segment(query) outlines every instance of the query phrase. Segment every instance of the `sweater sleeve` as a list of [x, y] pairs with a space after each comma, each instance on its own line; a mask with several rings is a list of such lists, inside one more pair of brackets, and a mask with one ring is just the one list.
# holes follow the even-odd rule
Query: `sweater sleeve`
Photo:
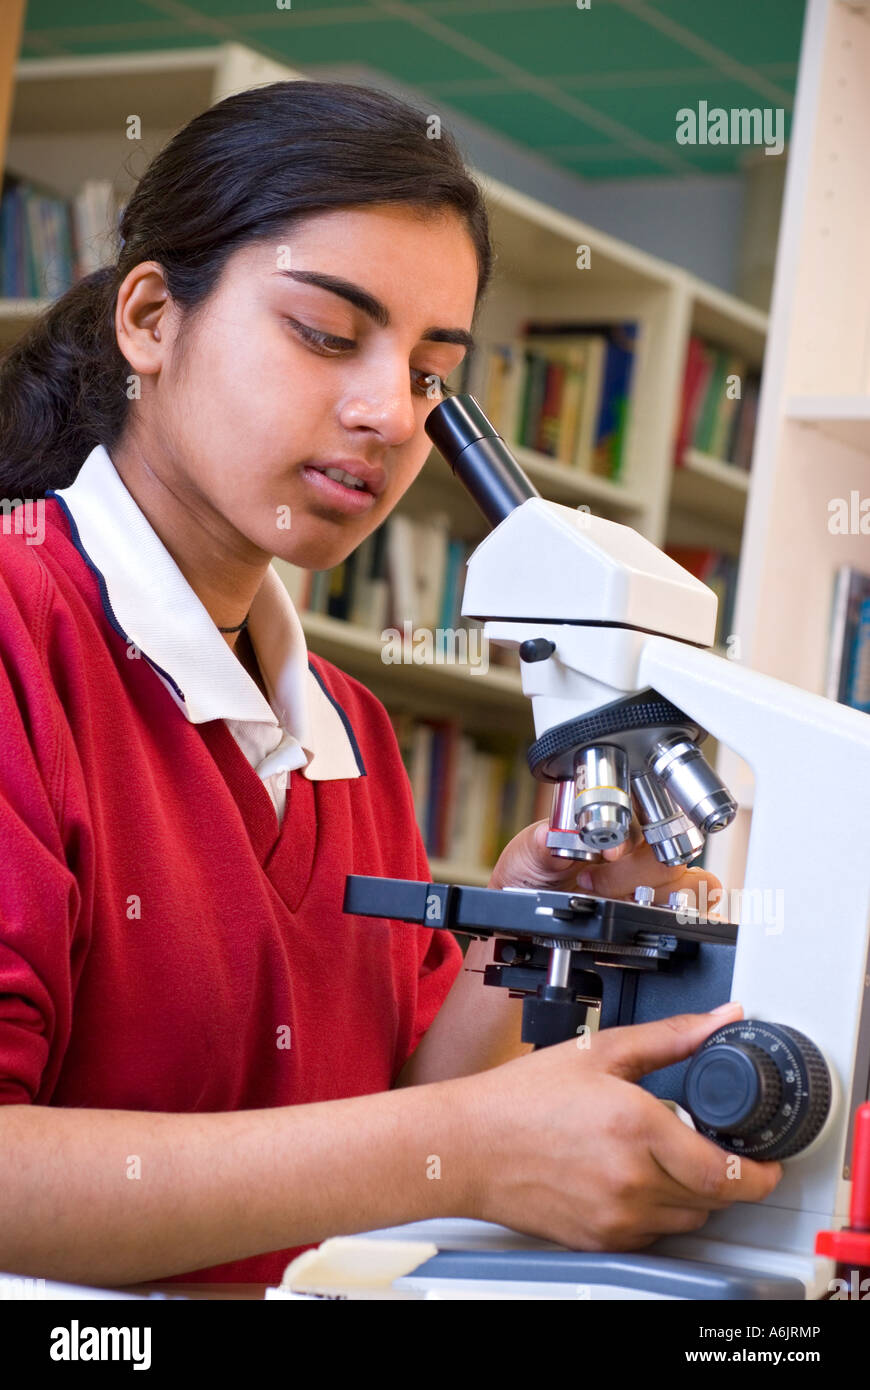
[[0, 572], [0, 726], [3, 732], [3, 751], [0, 760], [0, 1074], [0, 1104], [28, 1103], [49, 1098], [69, 1037], [75, 974], [73, 937], [80, 904], [79, 886], [68, 862], [56, 808], [62, 800], [66, 774], [63, 712], [42, 651], [49, 602], [49, 577], [34, 564], [32, 597], [25, 613], [15, 599], [5, 576]]

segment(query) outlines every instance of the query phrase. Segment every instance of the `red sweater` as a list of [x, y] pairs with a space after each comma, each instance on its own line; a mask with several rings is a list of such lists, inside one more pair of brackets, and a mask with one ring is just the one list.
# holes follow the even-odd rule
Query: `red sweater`
[[[164, 1112], [214, 1112], [291, 1105], [387, 1090], [445, 1000], [462, 958], [451, 934], [341, 913], [345, 878], [348, 873], [429, 879], [429, 869], [395, 735], [384, 707], [364, 686], [318, 656], [309, 661], [348, 722], [366, 770], [365, 777], [312, 781], [293, 771], [281, 828], [267, 790], [223, 721], [189, 723], [147, 662], [128, 660], [128, 646], [104, 609], [99, 579], [76, 548], [62, 507], [48, 499], [44, 544], [28, 545], [23, 535], [0, 535], [0, 846], [0, 1102]], [[172, 1278], [277, 1283], [296, 1250], [283, 1249]], [[118, 1181], [125, 1180], [127, 1153], [118, 1150]]]

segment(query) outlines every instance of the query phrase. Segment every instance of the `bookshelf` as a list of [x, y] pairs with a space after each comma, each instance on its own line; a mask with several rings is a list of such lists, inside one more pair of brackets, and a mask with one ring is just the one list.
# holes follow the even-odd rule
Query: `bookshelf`
[[385, 665], [381, 658], [382, 644], [377, 633], [332, 616], [302, 610], [300, 616], [310, 648], [357, 677], [378, 693], [382, 689], [389, 695], [390, 686], [395, 684], [397, 671], [405, 699], [421, 714], [434, 717], [444, 713], [445, 700], [460, 703], [472, 724], [475, 718], [485, 720], [487, 726], [515, 729], [525, 721], [529, 724], [529, 738], [533, 737], [529, 700], [522, 692], [519, 673], [507, 668], [492, 666], [483, 676], [462, 665], [439, 665], [434, 662]]
[[[475, 332], [482, 344], [516, 338], [524, 321], [568, 320], [590, 324], [628, 322], [638, 325], [630, 407], [619, 478], [599, 476], [560, 464], [538, 450], [516, 445], [517, 457], [542, 495], [570, 506], [588, 505], [593, 512], [631, 526], [657, 544], [708, 546], [739, 555], [751, 480], [728, 462], [698, 454], [687, 455], [682, 468], [672, 466], [688, 339], [698, 333], [761, 368], [768, 324], [762, 312], [670, 265], [475, 170], [487, 200], [497, 254], [495, 276]], [[175, 130], [200, 110], [236, 90], [301, 75], [235, 43], [176, 51], [19, 61], [5, 165], [17, 175], [72, 199], [86, 178], [110, 179], [120, 201], [126, 198], [150, 159]], [[317, 612], [300, 612], [309, 646], [367, 684], [389, 706], [433, 719], [454, 708], [470, 732], [507, 731], [527, 743], [533, 736], [531, 712], [515, 670], [493, 665], [485, 677], [454, 666], [383, 665], [379, 635]], [[425, 516], [436, 506], [448, 514], [453, 532], [473, 544], [483, 539], [487, 526], [435, 452], [398, 508], [410, 516]], [[44, 306], [44, 301], [0, 300], [0, 346], [14, 340]], [[441, 876], [486, 883], [488, 867], [431, 860]], [[131, 111], [141, 117], [141, 139], [127, 142], [124, 125]], [[578, 268], [578, 247], [588, 248], [588, 268]], [[469, 363], [468, 389], [475, 391], [477, 363]]]

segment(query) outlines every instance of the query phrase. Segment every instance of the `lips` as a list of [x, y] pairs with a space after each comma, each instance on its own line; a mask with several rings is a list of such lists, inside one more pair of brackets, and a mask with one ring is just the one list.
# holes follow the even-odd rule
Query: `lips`
[[[338, 458], [325, 460], [310, 460], [306, 466], [321, 472], [331, 472], [341, 481], [340, 474], [346, 474], [360, 481], [364, 486], [356, 490], [367, 491], [376, 496], [382, 494], [387, 482], [387, 474], [383, 468], [354, 458]], [[347, 483], [348, 487], [354, 485]]]

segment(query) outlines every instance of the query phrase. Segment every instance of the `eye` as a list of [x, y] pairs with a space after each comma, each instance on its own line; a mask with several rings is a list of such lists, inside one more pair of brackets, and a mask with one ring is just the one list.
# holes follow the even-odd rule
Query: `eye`
[[316, 329], [289, 316], [287, 320], [302, 339], [309, 345], [324, 355], [335, 355], [352, 349], [357, 346], [354, 340], [344, 338]]
[[417, 393], [428, 397], [434, 400], [439, 400], [453, 393], [453, 388], [447, 385], [438, 373], [425, 371], [425, 369], [412, 369], [412, 377], [417, 379], [414, 383], [414, 389]]
[[[355, 340], [345, 338], [316, 329], [294, 318], [284, 315], [287, 321], [306, 344], [324, 356], [336, 356], [356, 348], [357, 344]], [[412, 368], [411, 373], [414, 392], [434, 400], [439, 400], [453, 393], [453, 388], [449, 387], [438, 373]]]

